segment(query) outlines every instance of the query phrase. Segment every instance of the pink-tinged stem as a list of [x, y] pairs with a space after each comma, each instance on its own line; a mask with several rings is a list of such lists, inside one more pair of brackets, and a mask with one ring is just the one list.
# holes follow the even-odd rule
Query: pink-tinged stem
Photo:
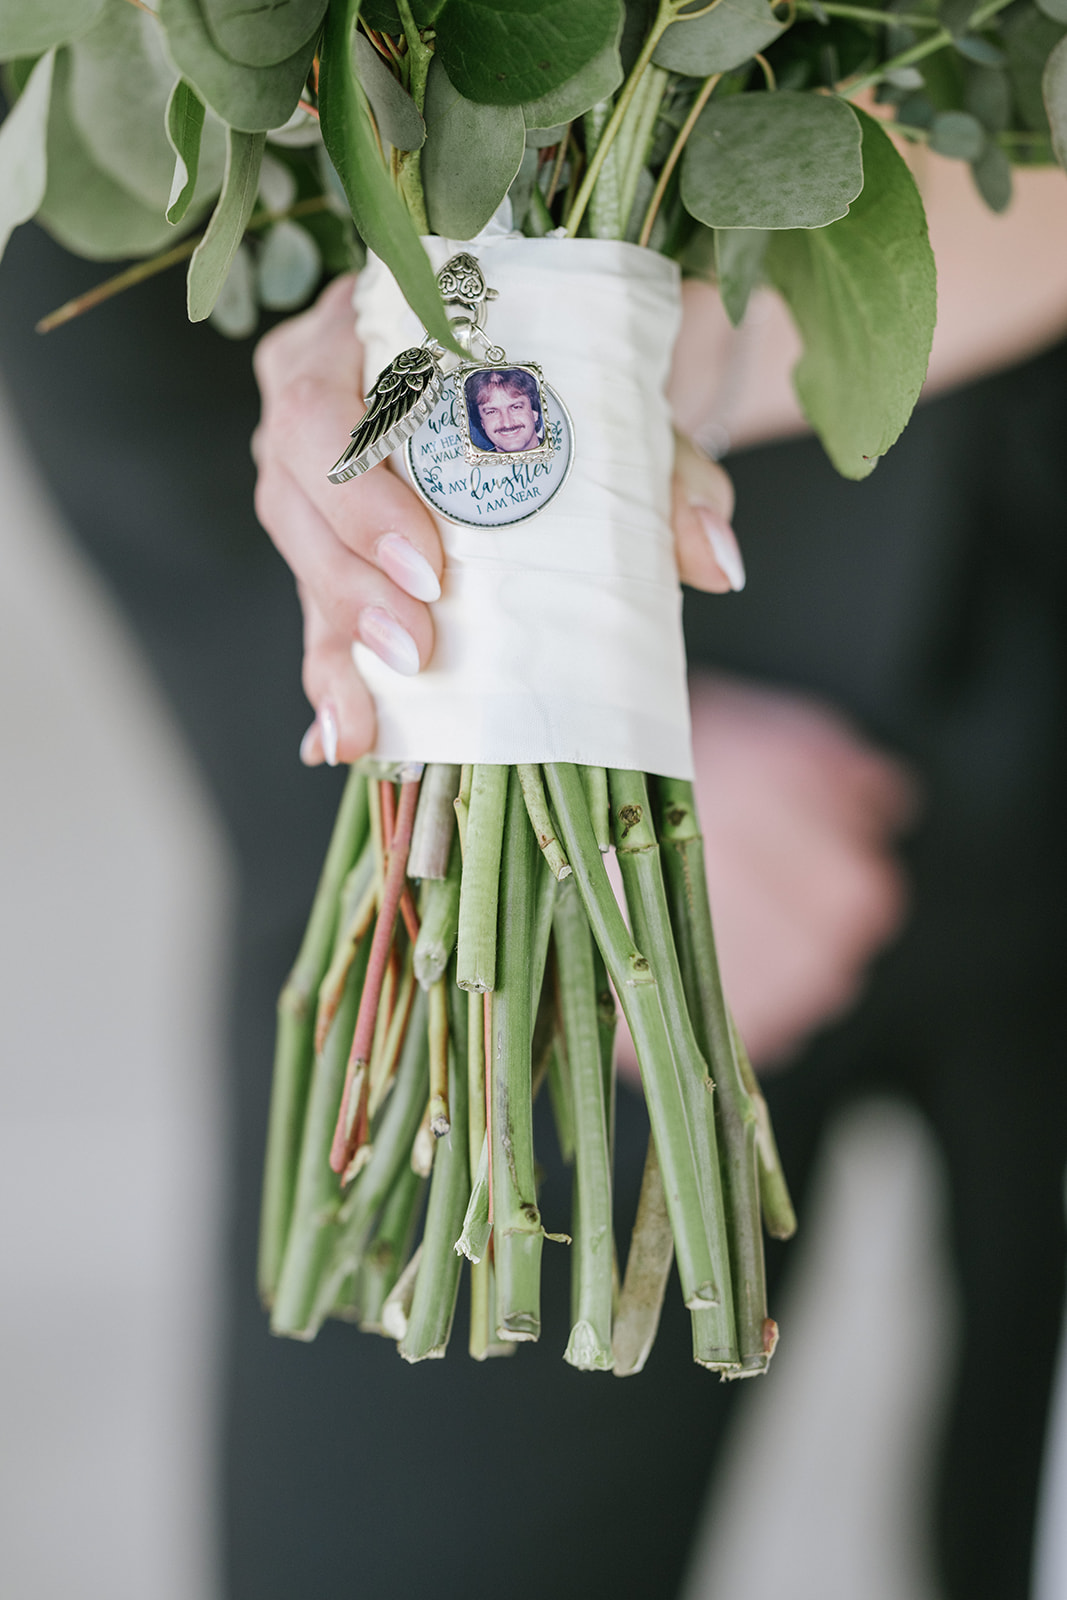
[[[346, 1073], [345, 1087], [330, 1155], [330, 1166], [333, 1171], [343, 1174], [367, 1133], [366, 1101], [369, 1085], [368, 1067], [384, 977], [392, 945], [396, 920], [405, 881], [406, 869], [420, 780], [403, 784], [393, 827], [387, 829], [385, 791], [390, 785], [382, 785], [383, 807], [383, 833], [389, 842], [381, 905], [372, 940], [370, 956]], [[354, 1116], [350, 1115], [349, 1098], [356, 1075], [360, 1077], [360, 1104]]]

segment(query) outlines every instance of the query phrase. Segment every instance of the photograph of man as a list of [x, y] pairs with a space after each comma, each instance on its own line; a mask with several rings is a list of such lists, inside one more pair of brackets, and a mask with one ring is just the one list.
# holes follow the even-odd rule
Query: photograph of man
[[464, 386], [472, 443], [476, 448], [515, 454], [540, 448], [544, 441], [544, 427], [538, 381], [532, 373], [521, 368], [485, 369], [470, 375]]

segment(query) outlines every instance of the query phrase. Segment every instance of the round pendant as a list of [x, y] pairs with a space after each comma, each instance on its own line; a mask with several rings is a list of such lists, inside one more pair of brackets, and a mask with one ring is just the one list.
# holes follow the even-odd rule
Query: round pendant
[[447, 519], [464, 526], [497, 528], [514, 525], [538, 514], [562, 488], [570, 471], [573, 453], [573, 427], [565, 407], [534, 364], [471, 363], [449, 376], [434, 409], [405, 445], [405, 460], [415, 489], [431, 508]]

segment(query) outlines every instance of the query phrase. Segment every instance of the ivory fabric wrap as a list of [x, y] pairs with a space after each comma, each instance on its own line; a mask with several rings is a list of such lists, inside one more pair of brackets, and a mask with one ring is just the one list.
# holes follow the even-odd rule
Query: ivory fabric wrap
[[[692, 761], [680, 595], [669, 522], [672, 432], [664, 388], [680, 319], [679, 275], [674, 263], [646, 249], [615, 241], [528, 238], [503, 234], [466, 242], [433, 237], [423, 241], [435, 269], [462, 249], [474, 254], [499, 298], [489, 305], [486, 334], [514, 362], [536, 362], [572, 416], [575, 460], [568, 481], [541, 513], [512, 527], [470, 528], [437, 518], [447, 557], [442, 597], [432, 608], [437, 641], [430, 664], [415, 678], [400, 676], [359, 643], [353, 656], [378, 705], [377, 756], [386, 760], [501, 763], [568, 761], [690, 778]], [[365, 347], [365, 388], [400, 350], [422, 342], [424, 332], [383, 263], [370, 257], [356, 290], [357, 331]], [[400, 451], [391, 464], [406, 474]]]

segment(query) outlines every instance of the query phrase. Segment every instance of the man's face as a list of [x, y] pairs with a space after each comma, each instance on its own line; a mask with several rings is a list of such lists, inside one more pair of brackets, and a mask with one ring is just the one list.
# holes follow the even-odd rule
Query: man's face
[[485, 391], [477, 407], [482, 429], [496, 450], [504, 452], [518, 452], [536, 448], [540, 443], [537, 432], [537, 416], [527, 395], [521, 391], [512, 392], [500, 385], [493, 385]]

